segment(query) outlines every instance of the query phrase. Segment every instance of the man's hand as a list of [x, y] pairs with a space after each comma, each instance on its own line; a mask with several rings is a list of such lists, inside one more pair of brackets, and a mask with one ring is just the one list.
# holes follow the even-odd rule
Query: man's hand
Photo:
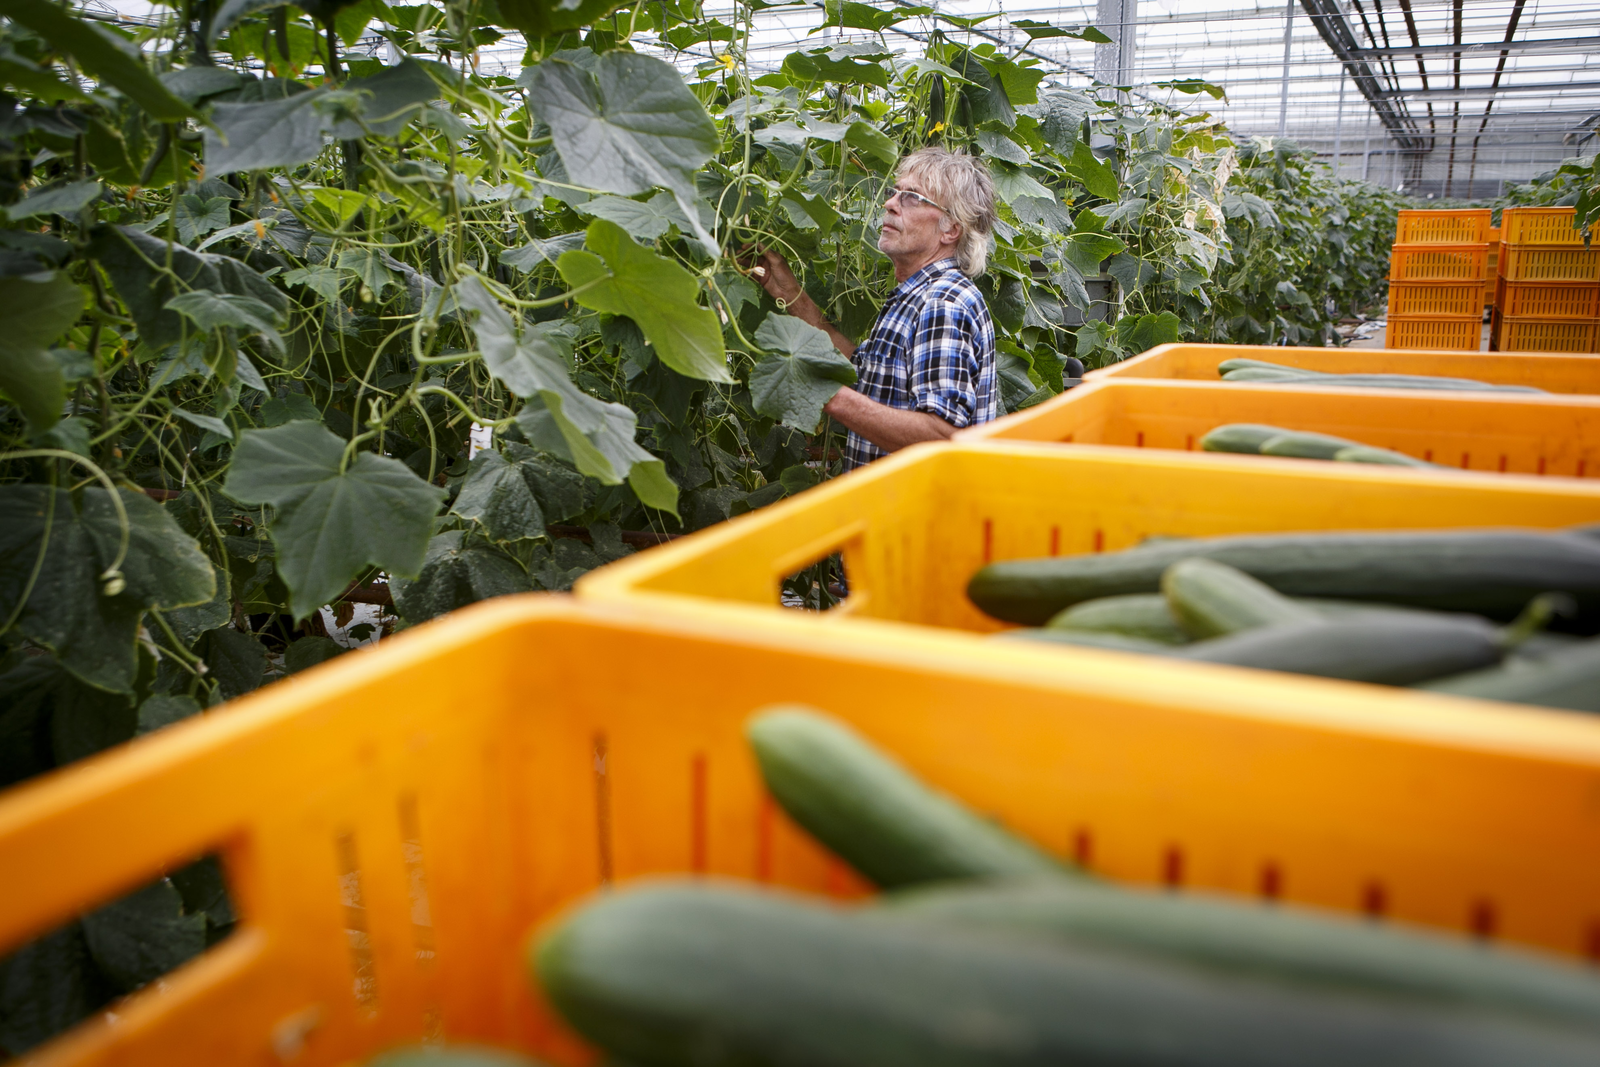
[[854, 353], [856, 345], [823, 317], [820, 309], [804, 290], [784, 257], [773, 250], [748, 245], [736, 258], [736, 262], [774, 298], [787, 313], [827, 333], [837, 349], [848, 358]]
[[771, 250], [759, 248], [747, 248], [740, 258], [740, 263], [770, 296], [786, 305], [795, 303], [803, 294], [801, 285], [784, 257], [780, 254]]

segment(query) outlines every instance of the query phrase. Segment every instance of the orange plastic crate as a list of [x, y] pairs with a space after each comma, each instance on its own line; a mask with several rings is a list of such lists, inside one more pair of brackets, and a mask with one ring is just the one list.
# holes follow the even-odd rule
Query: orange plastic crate
[[[1498, 261], [1501, 247], [1498, 228], [1491, 228], [1486, 258], [1486, 279], [1494, 279], [1498, 273]], [[1483, 294], [1483, 305], [1486, 309], [1494, 307], [1496, 292], [1494, 286], [1486, 283]]]
[[1500, 314], [1513, 317], [1592, 319], [1600, 316], [1600, 283], [1540, 282], [1513, 282], [1501, 278], [1498, 283], [1499, 294], [1497, 305]]
[[1508, 243], [1548, 245], [1583, 245], [1582, 232], [1574, 228], [1575, 208], [1570, 207], [1529, 207], [1507, 208], [1502, 212], [1501, 240]]
[[[1206, 433], [1224, 424], [1258, 423], [1337, 436], [1388, 449], [1443, 466], [1489, 474], [1488, 481], [1501, 481], [1502, 474], [1559, 476], [1564, 479], [1600, 479], [1600, 397], [1487, 392], [1394, 390], [1299, 385], [1294, 383], [1190, 381], [1113, 378], [1088, 382], [1050, 401], [959, 433], [962, 441], [1036, 441], [1190, 452], [1189, 459], [1205, 458], [1199, 443]], [[1352, 511], [1329, 501], [1329, 524], [1347, 523]], [[1311, 460], [1285, 460], [1320, 469], [1350, 465]], [[1457, 474], [1423, 472], [1421, 477], [1459, 481]]]
[[1487, 242], [1478, 244], [1444, 245], [1396, 245], [1392, 247], [1390, 281], [1454, 281], [1459, 282], [1478, 281], [1486, 278]]
[[1396, 282], [1389, 285], [1388, 311], [1389, 317], [1418, 315], [1433, 316], [1481, 316], [1483, 301], [1483, 284], [1472, 283]]
[[1557, 320], [1500, 316], [1495, 324], [1494, 337], [1495, 348], [1502, 352], [1533, 351], [1589, 353], [1600, 351], [1600, 320]]
[[1482, 315], [1481, 311], [1469, 317], [1436, 318], [1389, 316], [1384, 347], [1411, 349], [1459, 351], [1479, 351], [1482, 346]]
[[[765, 795], [742, 729], [752, 711], [775, 702], [805, 701], [843, 718], [926, 778], [1062, 856], [1084, 855], [1096, 872], [1135, 883], [1169, 885], [1176, 855], [1181, 885], [1258, 895], [1266, 875], [1283, 899], [1358, 912], [1377, 897], [1388, 916], [1468, 933], [1490, 916], [1495, 936], [1582, 957], [1600, 915], [1600, 823], [1594, 818], [1600, 723], [1590, 716], [1479, 704], [1427, 694], [1068, 649], [1024, 649], [967, 635], [862, 622], [843, 629], [767, 608], [764, 616], [582, 604], [565, 597], [530, 596], [483, 603], [6, 793], [0, 814], [0, 952], [205, 850], [221, 849], [240, 924], [227, 940], [24, 1060], [53, 1067], [331, 1067], [358, 1062], [391, 1045], [430, 1039], [518, 1048], [563, 1065], [595, 1063], [527, 981], [523, 950], [529, 932], [581, 897], [644, 876], [678, 873], [744, 879], [821, 895], [856, 896], [862, 886], [786, 820]], [[1138, 477], [1072, 484], [1078, 466], [1041, 455], [1005, 470], [951, 447], [939, 485], [984, 484], [986, 469], [1039, 490], [1027, 502], [1057, 509], [996, 522], [994, 543], [1011, 555], [1042, 552], [1052, 522], [1075, 522], [1063, 551], [1086, 552], [1093, 514]], [[1530, 526], [1593, 520], [1598, 499], [1506, 483], [1495, 505]], [[986, 525], [945, 505], [930, 498], [951, 548], [929, 583], [958, 602]], [[875, 481], [855, 479], [847, 524], [873, 514], [897, 548], [912, 532]], [[1490, 502], [1457, 496], [1428, 521], [1495, 524]], [[1265, 484], [1254, 474], [1234, 494], [1260, 500]], [[1216, 529], [1202, 507], [1186, 514], [1197, 533]], [[1108, 548], [1123, 544], [1123, 526], [1109, 523]]]
[[1581, 247], [1515, 245], [1508, 243], [1503, 245], [1497, 273], [1509, 281], [1565, 281], [1600, 282], [1600, 247], [1585, 249]]
[[1493, 384], [1529, 386], [1557, 394], [1600, 394], [1600, 357], [1568, 354], [1505, 354], [1477, 352], [1437, 352], [1406, 350], [1280, 346], [1245, 346], [1182, 342], [1160, 346], [1133, 358], [1087, 373], [1085, 383], [1109, 379], [1156, 379], [1219, 382], [1219, 365], [1229, 359], [1248, 358], [1316, 371], [1339, 374], [1399, 374], [1464, 378]]
[[1485, 242], [1488, 237], [1492, 213], [1490, 209], [1452, 209], [1448, 210], [1400, 210], [1398, 214], [1395, 244], [1452, 244]]

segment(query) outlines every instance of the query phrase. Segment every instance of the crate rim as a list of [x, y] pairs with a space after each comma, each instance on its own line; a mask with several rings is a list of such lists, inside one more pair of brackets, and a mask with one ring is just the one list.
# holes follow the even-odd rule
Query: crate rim
[[[1170, 352], [1195, 348], [1222, 349], [1240, 354], [1235, 357], [1222, 358], [1259, 358], [1265, 362], [1275, 362], [1269, 357], [1276, 353], [1280, 358], [1286, 350], [1284, 346], [1268, 345], [1219, 345], [1206, 342], [1179, 341], [1160, 345], [1140, 354], [1105, 367], [1085, 372], [1084, 385], [1100, 380], [1134, 376], [1109, 373], [1142, 362], [1155, 363]], [[1423, 357], [1433, 357], [1441, 354], [1434, 350], [1418, 349], [1375, 349], [1366, 351], [1395, 355], [1413, 355]], [[1559, 353], [1538, 352], [1525, 354], [1530, 358], [1546, 358], [1566, 360], [1578, 356], [1596, 357], [1594, 353]], [[1480, 352], [1451, 353], [1457, 356], [1476, 356], [1499, 359], [1504, 353]], [[1163, 381], [1177, 381], [1194, 379], [1151, 379]], [[1387, 322], [1386, 318], [1367, 320], [1373, 322]], [[1336, 351], [1364, 351], [1357, 349], [1343, 348]], [[1586, 395], [1582, 394], [1557, 394], [1562, 395]]]

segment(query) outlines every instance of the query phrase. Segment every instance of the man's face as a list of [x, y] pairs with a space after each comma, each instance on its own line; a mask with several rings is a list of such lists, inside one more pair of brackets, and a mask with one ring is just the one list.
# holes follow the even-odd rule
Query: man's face
[[[941, 222], [943, 214], [940, 209], [912, 196], [896, 195], [886, 204], [878, 242], [879, 249], [892, 258], [922, 259], [941, 251]], [[896, 188], [909, 193], [926, 194], [920, 182], [907, 176], [896, 181]]]

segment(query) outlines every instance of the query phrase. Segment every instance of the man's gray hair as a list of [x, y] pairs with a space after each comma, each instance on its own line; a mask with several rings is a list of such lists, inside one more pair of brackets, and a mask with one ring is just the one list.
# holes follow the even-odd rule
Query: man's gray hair
[[959, 269], [969, 277], [977, 277], [985, 271], [991, 233], [996, 218], [994, 185], [987, 166], [978, 158], [937, 147], [925, 147], [905, 156], [897, 169], [897, 176], [917, 180], [927, 195], [944, 209], [946, 217], [961, 227], [961, 233], [956, 243], [955, 256]]

